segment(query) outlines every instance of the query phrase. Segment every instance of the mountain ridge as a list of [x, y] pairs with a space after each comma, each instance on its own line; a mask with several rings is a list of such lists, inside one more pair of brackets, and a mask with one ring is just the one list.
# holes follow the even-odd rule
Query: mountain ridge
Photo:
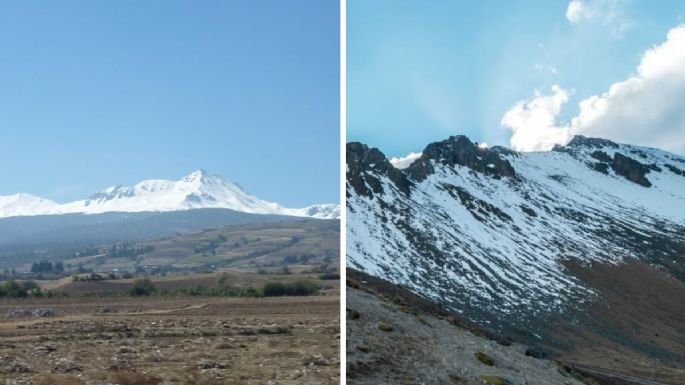
[[[551, 326], [569, 322], [595, 324], [589, 333], [597, 338], [615, 338], [610, 343], [666, 359], [680, 356], [674, 352], [685, 350], [685, 342], [669, 345], [637, 336], [623, 324], [606, 329], [615, 319], [588, 319], [589, 309], [610, 305], [612, 292], [606, 289], [597, 274], [583, 273], [604, 266], [616, 274], [652, 274], [664, 278], [677, 294], [685, 279], [685, 158], [661, 150], [616, 143], [605, 139], [577, 137], [567, 144], [545, 152], [517, 152], [502, 147], [484, 148], [462, 136], [455, 136], [428, 145], [419, 158], [401, 170], [393, 166], [381, 151], [356, 142], [347, 144], [347, 266], [392, 282], [493, 330], [531, 344], [540, 344]], [[638, 325], [644, 329], [659, 321], [677, 341], [684, 314], [666, 309], [645, 315]], [[641, 314], [626, 297], [619, 297], [621, 302], [612, 304], [615, 309], [626, 308], [625, 314]], [[558, 347], [569, 341], [563, 340], [554, 340]], [[617, 281], [627, 286], [630, 277]], [[650, 282], [635, 276], [633, 282]], [[627, 268], [639, 261], [641, 268]]]
[[178, 211], [202, 208], [219, 208], [254, 214], [284, 215], [325, 219], [339, 218], [339, 204], [319, 204], [301, 208], [286, 208], [277, 203], [262, 200], [244, 191], [239, 185], [219, 176], [209, 174], [202, 170], [197, 170], [177, 180], [151, 179], [142, 181], [132, 186], [117, 185], [109, 187], [82, 200], [62, 204], [28, 194], [17, 194], [6, 196], [0, 196], [0, 218], [20, 216], [55, 215], [76, 213], [95, 214], [110, 212], [155, 212]]

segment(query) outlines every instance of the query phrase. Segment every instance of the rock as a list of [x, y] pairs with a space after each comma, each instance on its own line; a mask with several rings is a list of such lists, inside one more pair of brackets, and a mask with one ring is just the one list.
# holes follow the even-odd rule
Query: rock
[[52, 370], [53, 373], [68, 373], [81, 372], [82, 368], [74, 363], [74, 362], [67, 358], [61, 358], [56, 365]]
[[497, 179], [504, 177], [514, 177], [516, 174], [509, 161], [500, 156], [501, 150], [481, 147], [473, 143], [465, 136], [452, 136], [443, 141], [429, 144], [424, 150], [421, 157], [412, 163], [406, 170], [411, 177], [421, 182], [434, 172], [433, 162], [451, 166], [458, 165], [467, 167], [477, 172], [485, 174]]
[[10, 319], [13, 318], [18, 318], [31, 317], [32, 315], [32, 311], [28, 309], [10, 309], [12, 310], [8, 310], [6, 314], [6, 318]]
[[530, 347], [525, 351], [525, 355], [528, 356], [538, 359], [543, 359], [547, 357], [547, 355], [542, 351], [536, 348], [532, 347]]
[[408, 179], [404, 172], [394, 167], [382, 152], [376, 148], [370, 148], [363, 144], [356, 142], [351, 142], [346, 145], [347, 162], [347, 181], [357, 194], [364, 196], [371, 197], [375, 194], [381, 194], [384, 192], [381, 181], [378, 177], [385, 176], [391, 180], [400, 191], [407, 195], [409, 195], [412, 184]]
[[34, 317], [52, 317], [56, 315], [55, 310], [51, 308], [40, 308], [33, 310], [32, 315]]
[[198, 363], [197, 368], [202, 369], [224, 369], [228, 367], [227, 365], [222, 363], [216, 362], [209, 360], [202, 360]]
[[629, 157], [623, 155], [617, 152], [614, 156], [611, 166], [615, 173], [622, 176], [628, 180], [645, 187], [651, 187], [652, 185], [650, 181], [645, 176], [650, 170], [647, 166]]
[[11, 356], [0, 357], [0, 374], [30, 373], [31, 370], [27, 363], [15, 357]]
[[619, 148], [618, 144], [612, 141], [604, 139], [598, 138], [589, 138], [582, 135], [575, 135], [569, 142], [565, 147], [574, 147], [597, 148], [603, 148], [607, 147], [614, 148]]
[[304, 365], [307, 366], [329, 366], [330, 362], [327, 360], [322, 357], [324, 356], [319, 355], [318, 356], [312, 357], [304, 361]]
[[589, 155], [601, 162], [608, 163], [612, 162], [612, 159], [606, 152], [597, 150], [593, 152]]
[[35, 348], [35, 351], [40, 354], [48, 354], [57, 350], [53, 345], [43, 345]]

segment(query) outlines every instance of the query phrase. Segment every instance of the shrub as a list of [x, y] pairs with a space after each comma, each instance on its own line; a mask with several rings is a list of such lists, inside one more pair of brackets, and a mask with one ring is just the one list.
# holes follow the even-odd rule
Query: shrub
[[140, 278], [135, 280], [131, 289], [129, 293], [133, 296], [148, 296], [152, 294], [156, 291], [156, 288], [148, 277], [143, 277], [145, 278]]
[[378, 326], [378, 329], [385, 332], [392, 332], [394, 329], [392, 325], [386, 322], [380, 322]]
[[2, 292], [6, 296], [14, 298], [27, 297], [27, 291], [17, 282], [13, 280], [9, 280], [4, 283], [2, 287]]
[[478, 352], [474, 353], [475, 358], [482, 363], [489, 366], [494, 366], [494, 362], [492, 358], [486, 354], [481, 352]]

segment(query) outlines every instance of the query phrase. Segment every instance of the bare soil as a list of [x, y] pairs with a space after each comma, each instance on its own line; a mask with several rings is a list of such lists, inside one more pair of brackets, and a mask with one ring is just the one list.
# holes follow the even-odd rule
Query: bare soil
[[403, 289], [378, 279], [348, 269], [347, 308], [347, 376], [349, 384], [454, 385], [488, 384], [527, 385], [579, 385], [583, 384], [561, 364], [550, 360], [535, 358], [526, 353], [528, 347], [518, 344], [513, 344], [453, 314], [449, 313]]
[[[153, 297], [67, 298], [7, 300], [0, 303], [0, 383], [48, 385], [75, 384], [110, 384], [133, 385], [162, 384], [247, 384], [275, 385], [280, 384], [337, 384], [339, 380], [339, 298], [337, 291], [334, 295], [302, 297], [260, 298], [175, 298]], [[31, 317], [5, 318], [11, 310], [49, 308], [55, 310], [55, 316], [42, 318]]]

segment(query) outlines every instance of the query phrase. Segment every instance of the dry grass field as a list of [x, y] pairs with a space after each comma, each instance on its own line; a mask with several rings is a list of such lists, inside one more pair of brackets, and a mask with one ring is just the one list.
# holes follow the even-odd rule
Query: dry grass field
[[[325, 288], [318, 295], [303, 297], [237, 298], [215, 297], [178, 297], [156, 296], [145, 297], [111, 296], [98, 297], [78, 295], [76, 284], [113, 284], [105, 282], [51, 283], [55, 288], [73, 292], [70, 298], [39, 298], [3, 299], [0, 308], [0, 384], [72, 385], [87, 384], [145, 385], [150, 384], [204, 385], [225, 384], [337, 384], [339, 380], [339, 289], [337, 281], [322, 282]], [[17, 309], [32, 310], [47, 308], [55, 313], [48, 317], [36, 317], [28, 314], [15, 317]], [[241, 279], [253, 283], [277, 278], [246, 273]], [[176, 284], [182, 277], [162, 277], [155, 285]], [[215, 276], [198, 275], [184, 278], [195, 282], [216, 280]]]

